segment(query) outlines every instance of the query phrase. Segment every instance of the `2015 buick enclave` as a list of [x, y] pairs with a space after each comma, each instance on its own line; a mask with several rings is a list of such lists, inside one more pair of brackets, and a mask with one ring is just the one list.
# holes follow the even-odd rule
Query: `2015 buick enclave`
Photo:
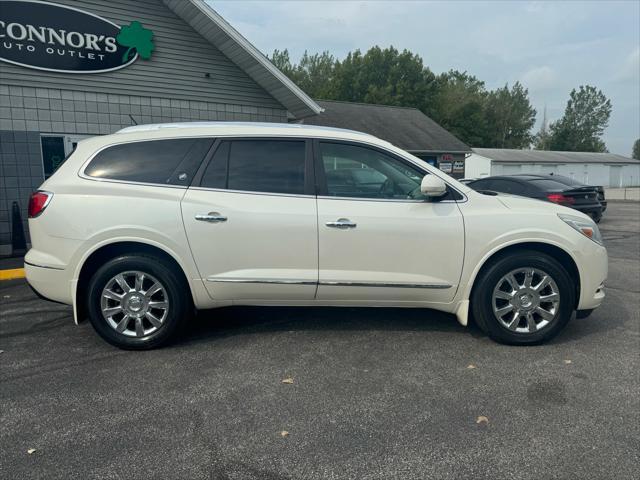
[[88, 316], [96, 331], [107, 341], [122, 348], [141, 349], [159, 346], [175, 336], [194, 310], [230, 305], [308, 305], [425, 307], [455, 314], [464, 326], [471, 314], [481, 329], [497, 341], [515, 344], [541, 343], [559, 333], [577, 309], [584, 316], [603, 301], [608, 258], [597, 227], [589, 217], [568, 208], [518, 197], [482, 195], [385, 141], [358, 132], [300, 125], [213, 123], [132, 126], [117, 133], [81, 141], [69, 159], [32, 196], [28, 212], [32, 246], [25, 259], [27, 280], [45, 298], [73, 305], [76, 321]]

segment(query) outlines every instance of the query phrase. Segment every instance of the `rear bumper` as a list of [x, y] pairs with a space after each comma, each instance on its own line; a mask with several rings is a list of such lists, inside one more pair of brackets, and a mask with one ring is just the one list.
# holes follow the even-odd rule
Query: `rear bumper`
[[24, 267], [27, 281], [31, 288], [35, 291], [38, 296], [47, 300], [70, 305], [72, 304], [71, 290], [67, 271], [65, 270], [32, 264], [25, 261]]
[[603, 210], [602, 205], [599, 203], [595, 204], [577, 205], [572, 205], [572, 208], [587, 214], [596, 213], [601, 214]]

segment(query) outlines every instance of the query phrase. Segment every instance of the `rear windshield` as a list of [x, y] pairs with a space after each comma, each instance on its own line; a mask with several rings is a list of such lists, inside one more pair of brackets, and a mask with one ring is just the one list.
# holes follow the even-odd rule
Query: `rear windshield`
[[128, 143], [111, 146], [99, 152], [83, 172], [88, 176], [97, 178], [136, 182], [188, 186], [212, 144], [214, 140], [206, 138], [184, 138], [180, 139], [154, 140]]
[[585, 184], [569, 177], [554, 175], [552, 180], [554, 180], [560, 183], [571, 186], [584, 186]]
[[567, 190], [567, 185], [557, 182], [553, 180], [543, 179], [536, 179], [529, 182], [539, 188], [546, 191], [553, 190]]

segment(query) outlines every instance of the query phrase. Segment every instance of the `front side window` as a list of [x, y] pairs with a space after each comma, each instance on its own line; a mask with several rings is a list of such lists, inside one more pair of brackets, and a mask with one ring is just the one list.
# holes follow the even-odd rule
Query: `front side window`
[[321, 159], [326, 181], [326, 194], [330, 196], [381, 199], [423, 199], [420, 187], [424, 173], [417, 169], [397, 159], [376, 150], [366, 147], [339, 143], [321, 142], [320, 147]]
[[201, 185], [203, 187], [255, 192], [293, 194], [305, 194], [305, 141], [273, 140], [228, 140], [220, 143], [202, 178]]
[[213, 143], [213, 139], [203, 138], [184, 138], [180, 139], [154, 140], [127, 143], [111, 146], [99, 152], [83, 172], [89, 177], [136, 182], [188, 186]]

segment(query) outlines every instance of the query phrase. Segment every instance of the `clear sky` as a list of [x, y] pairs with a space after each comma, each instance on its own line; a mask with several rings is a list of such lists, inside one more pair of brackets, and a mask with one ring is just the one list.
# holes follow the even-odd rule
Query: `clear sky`
[[489, 89], [520, 80], [529, 90], [531, 100], [538, 113], [537, 129], [542, 121], [543, 109], [547, 105], [547, 118], [551, 121], [561, 117], [571, 89], [583, 84], [590, 84], [602, 90], [612, 102], [613, 110], [605, 141], [610, 152], [630, 156], [633, 141], [640, 136], [640, 1], [503, 1], [499, 2], [467, 1], [432, 2], [420, 1], [240, 1], [208, 0], [213, 7], [241, 33], [266, 55], [277, 49], [288, 49], [295, 61], [304, 51], [315, 52], [326, 50], [341, 59], [348, 52], [358, 48], [364, 51], [373, 46], [405, 48], [421, 56], [425, 64], [437, 73], [451, 69], [465, 70], [485, 81]]

